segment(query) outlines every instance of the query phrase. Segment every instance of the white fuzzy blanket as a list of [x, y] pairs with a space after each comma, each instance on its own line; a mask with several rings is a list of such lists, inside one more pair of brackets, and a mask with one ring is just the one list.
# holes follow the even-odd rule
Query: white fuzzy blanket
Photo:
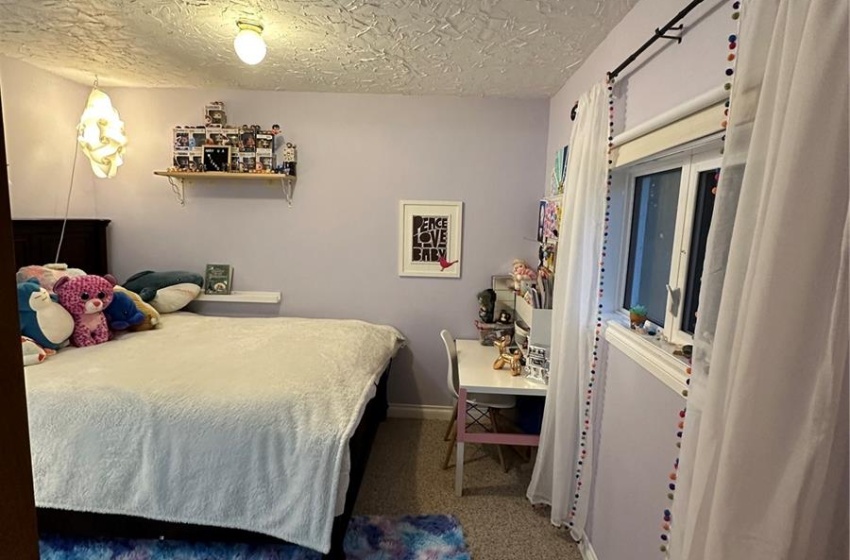
[[324, 552], [328, 552], [333, 519], [348, 487], [349, 441], [386, 365], [405, 340], [395, 328], [354, 321], [277, 318], [226, 318], [177, 313], [164, 316], [162, 329], [126, 334], [100, 346], [66, 349], [40, 365], [26, 368], [26, 375], [36, 503], [42, 507], [138, 516], [163, 520], [243, 529], [263, 533]]

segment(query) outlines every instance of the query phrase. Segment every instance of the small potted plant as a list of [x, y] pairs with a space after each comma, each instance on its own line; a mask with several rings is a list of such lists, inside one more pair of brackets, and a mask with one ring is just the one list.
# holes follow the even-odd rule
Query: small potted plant
[[640, 327], [647, 319], [647, 310], [645, 306], [641, 305], [634, 305], [629, 309], [630, 323], [632, 328]]

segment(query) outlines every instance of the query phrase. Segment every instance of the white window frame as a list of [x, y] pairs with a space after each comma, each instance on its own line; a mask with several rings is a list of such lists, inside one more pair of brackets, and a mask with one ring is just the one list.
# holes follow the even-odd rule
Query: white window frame
[[[694, 214], [696, 205], [699, 173], [720, 167], [722, 157], [715, 146], [703, 146], [698, 148], [677, 153], [645, 163], [638, 163], [624, 168], [621, 174], [620, 187], [625, 196], [623, 207], [618, 280], [615, 308], [621, 315], [628, 316], [628, 311], [623, 305], [625, 295], [634, 205], [635, 181], [638, 177], [681, 168], [681, 175], [674, 237], [669, 278], [667, 282], [668, 289], [663, 331], [666, 339], [675, 344], [693, 344], [693, 336], [682, 330], [682, 316], [692, 238]], [[672, 293], [677, 293], [679, 301], [675, 313], [672, 308]]]

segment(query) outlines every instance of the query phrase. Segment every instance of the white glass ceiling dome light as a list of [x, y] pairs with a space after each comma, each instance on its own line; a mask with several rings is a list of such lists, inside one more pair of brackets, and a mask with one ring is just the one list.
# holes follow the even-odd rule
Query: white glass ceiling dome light
[[264, 59], [267, 50], [266, 45], [261, 35], [263, 28], [261, 24], [240, 21], [236, 23], [240, 30], [234, 40], [234, 48], [238, 57], [245, 63], [249, 65], [255, 65], [259, 63]]

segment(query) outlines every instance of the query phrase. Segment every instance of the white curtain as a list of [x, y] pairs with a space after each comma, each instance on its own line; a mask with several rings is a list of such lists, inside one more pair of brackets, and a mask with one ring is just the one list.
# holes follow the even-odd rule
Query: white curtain
[[[537, 457], [527, 496], [532, 503], [551, 504], [551, 522], [557, 526], [570, 525], [575, 539], [581, 538], [586, 518], [593, 463], [593, 426], [587, 432], [580, 482], [582, 491], [577, 492], [576, 466], [579, 459], [580, 435], [584, 420], [585, 397], [590, 377], [598, 301], [599, 280], [598, 276], [606, 201], [608, 118], [607, 90], [605, 84], [598, 84], [579, 98], [578, 113], [571, 136], [562, 215], [559, 231], [559, 250], [555, 274], [555, 292], [553, 309], [550, 378]], [[596, 369], [598, 376], [603, 360], [599, 360]], [[570, 517], [571, 507], [576, 504], [575, 514]]]
[[848, 217], [848, 0], [762, 0], [743, 3], [739, 51], [721, 179], [709, 238], [694, 351], [694, 363], [673, 513], [670, 557], [676, 560], [846, 560], [848, 556], [848, 375], [848, 259], [850, 255], [850, 227]]

